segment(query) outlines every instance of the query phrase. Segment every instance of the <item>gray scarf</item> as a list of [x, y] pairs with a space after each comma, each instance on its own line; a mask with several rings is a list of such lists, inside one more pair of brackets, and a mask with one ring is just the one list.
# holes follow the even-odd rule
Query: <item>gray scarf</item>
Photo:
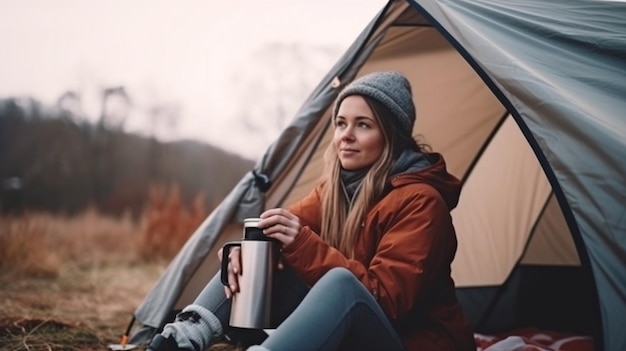
[[[392, 167], [390, 174], [392, 176], [403, 173], [417, 171], [425, 168], [431, 166], [430, 162], [424, 154], [410, 149], [404, 149]], [[342, 168], [340, 172], [340, 176], [343, 190], [347, 200], [351, 204], [361, 186], [364, 177], [368, 170], [367, 168], [359, 170], [353, 171], [346, 170]]]
[[390, 176], [394, 176], [402, 173], [411, 172], [417, 171], [428, 167], [432, 165], [428, 159], [423, 153], [409, 149], [404, 149], [399, 156], [391, 170]]
[[362, 183], [364, 177], [368, 170], [367, 168], [359, 170], [353, 171], [346, 170], [341, 168], [340, 172], [340, 176], [342, 184], [342, 188], [349, 204], [351, 204], [357, 193]]

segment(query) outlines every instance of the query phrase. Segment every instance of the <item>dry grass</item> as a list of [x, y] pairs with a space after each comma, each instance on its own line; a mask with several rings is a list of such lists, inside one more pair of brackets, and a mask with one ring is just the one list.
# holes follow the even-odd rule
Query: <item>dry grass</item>
[[63, 271], [72, 266], [91, 266], [114, 262], [128, 262], [138, 261], [137, 246], [140, 239], [141, 230], [138, 224], [134, 223], [128, 218], [118, 219], [102, 216], [91, 209], [81, 215], [71, 218], [59, 217], [44, 213], [25, 214], [19, 217], [8, 216], [0, 218], [0, 267], [3, 273], [16, 276], [41, 277], [55, 278]]
[[[87, 210], [82, 214], [71, 218], [43, 213], [32, 213], [21, 216], [0, 216], [0, 350], [106, 350], [108, 344], [119, 343], [133, 312], [150, 290], [173, 255], [206, 216], [205, 210], [197, 205], [190, 210], [176, 199], [176, 191], [170, 191], [158, 206], [154, 204], [148, 207], [146, 215], [137, 221], [127, 216], [116, 218], [104, 216], [93, 210]], [[161, 240], [163, 245], [152, 245], [151, 240]]]
[[47, 248], [48, 240], [43, 228], [39, 227], [37, 223], [28, 219], [19, 219], [8, 217], [10, 218], [3, 218], [0, 224], [0, 267], [4, 271], [8, 271], [16, 275], [43, 276], [56, 276], [60, 266], [60, 260], [57, 253]]
[[[18, 350], [22, 349], [33, 350], [45, 350], [64, 349], [83, 350], [90, 347], [97, 342], [97, 337], [74, 326], [61, 322], [48, 320], [28, 319], [17, 319], [6, 318], [0, 319], [0, 323], [3, 327], [3, 345], [6, 345], [7, 350]], [[69, 340], [72, 346], [67, 346]], [[36, 340], [42, 340], [40, 343]]]

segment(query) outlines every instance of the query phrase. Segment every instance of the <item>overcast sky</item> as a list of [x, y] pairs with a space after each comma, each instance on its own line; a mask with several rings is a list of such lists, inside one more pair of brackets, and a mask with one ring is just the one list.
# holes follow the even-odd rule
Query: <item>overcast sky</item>
[[[250, 149], [237, 149], [247, 138], [244, 131], [234, 129], [231, 122], [236, 109], [231, 105], [241, 103], [229, 79], [238, 74], [242, 80], [259, 72], [247, 72], [256, 52], [269, 43], [300, 43], [313, 46], [330, 46], [345, 49], [385, 4], [385, 0], [272, 0], [268, 1], [164, 0], [0, 0], [0, 97], [31, 96], [46, 104], [53, 104], [64, 91], [73, 90], [82, 93], [82, 107], [86, 115], [95, 118], [99, 112], [98, 88], [119, 85], [125, 86], [138, 106], [155, 101], [176, 104], [181, 107], [181, 121], [171, 132], [176, 137], [199, 139], [253, 157], [258, 157], [267, 145], [255, 146]], [[145, 119], [132, 114], [127, 127], [138, 130], [146, 127]]]

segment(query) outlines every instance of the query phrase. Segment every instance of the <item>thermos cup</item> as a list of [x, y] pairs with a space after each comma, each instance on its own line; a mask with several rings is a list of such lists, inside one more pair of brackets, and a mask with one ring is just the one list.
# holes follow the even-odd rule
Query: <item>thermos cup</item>
[[230, 326], [244, 328], [262, 329], [271, 327], [271, 315], [270, 317], [274, 270], [277, 264], [279, 246], [277, 241], [264, 235], [262, 229], [258, 227], [259, 218], [249, 218], [244, 220], [243, 240], [238, 242], [229, 242], [224, 245], [221, 266], [221, 279], [223, 284], [228, 286], [228, 256], [232, 248], [236, 246], [241, 246], [241, 271], [238, 277], [239, 291], [233, 294], [231, 305]]

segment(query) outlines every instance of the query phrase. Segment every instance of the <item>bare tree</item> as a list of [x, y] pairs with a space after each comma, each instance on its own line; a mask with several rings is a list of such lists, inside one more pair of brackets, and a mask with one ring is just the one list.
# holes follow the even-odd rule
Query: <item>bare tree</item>
[[72, 90], [68, 90], [60, 96], [57, 100], [56, 106], [62, 111], [67, 114], [70, 118], [76, 121], [85, 114], [82, 108], [82, 102], [80, 94], [77, 92]]
[[109, 130], [122, 130], [125, 123], [128, 117], [132, 104], [130, 97], [123, 86], [119, 86], [117, 87], [110, 87], [102, 90], [102, 110], [100, 118], [100, 125]]

